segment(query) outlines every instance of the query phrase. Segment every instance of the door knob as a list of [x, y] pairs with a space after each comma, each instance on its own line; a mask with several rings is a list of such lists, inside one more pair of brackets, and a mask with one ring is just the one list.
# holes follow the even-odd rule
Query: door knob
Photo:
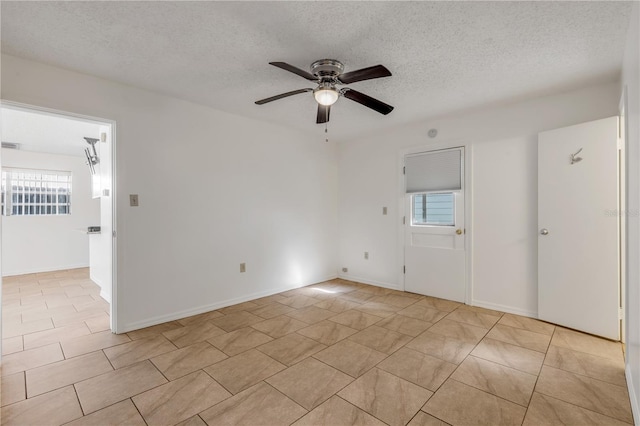
[[549, 232], [546, 228], [542, 228], [540, 231], [540, 234], [543, 235], [548, 235], [549, 233]]
[[456, 232], [457, 235], [461, 235], [462, 234], [462, 230], [461, 229], [457, 229]]

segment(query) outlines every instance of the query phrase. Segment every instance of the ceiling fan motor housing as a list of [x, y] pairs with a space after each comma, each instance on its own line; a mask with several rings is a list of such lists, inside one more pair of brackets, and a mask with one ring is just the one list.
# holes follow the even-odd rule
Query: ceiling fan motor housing
[[344, 69], [344, 65], [340, 61], [332, 59], [323, 59], [313, 62], [310, 67], [310, 70], [313, 75], [318, 77], [322, 81], [334, 81], [339, 75], [343, 73]]

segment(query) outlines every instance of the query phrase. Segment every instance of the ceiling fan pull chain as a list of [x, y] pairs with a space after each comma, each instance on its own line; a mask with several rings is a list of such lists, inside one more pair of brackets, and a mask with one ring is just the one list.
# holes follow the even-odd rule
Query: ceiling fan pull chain
[[[325, 134], [329, 133], [328, 132], [327, 124], [325, 121]], [[325, 140], [325, 142], [328, 142], [328, 137], [326, 137]]]

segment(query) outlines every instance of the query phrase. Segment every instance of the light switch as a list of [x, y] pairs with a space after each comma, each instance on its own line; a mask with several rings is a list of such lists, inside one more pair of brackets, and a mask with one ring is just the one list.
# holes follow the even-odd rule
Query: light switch
[[387, 207], [383, 207], [382, 212], [383, 215], [387, 215]]
[[130, 206], [135, 207], [139, 206], [139, 203], [138, 194], [130, 194]]

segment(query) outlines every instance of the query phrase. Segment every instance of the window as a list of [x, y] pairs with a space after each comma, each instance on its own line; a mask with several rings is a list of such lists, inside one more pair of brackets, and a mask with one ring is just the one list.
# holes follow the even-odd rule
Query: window
[[18, 216], [37, 215], [65, 215], [70, 214], [71, 200], [71, 187], [72, 179], [71, 172], [65, 171], [38, 170], [10, 168], [4, 168], [2, 172], [2, 215], [9, 216], [14, 215]]
[[434, 193], [414, 194], [412, 201], [413, 210], [412, 215], [412, 224], [417, 225], [455, 226], [455, 195], [452, 191], [447, 193]]
[[440, 226], [453, 227], [462, 221], [463, 205], [461, 201], [463, 186], [463, 148], [446, 149], [412, 154], [405, 157], [405, 188], [411, 208], [411, 225], [424, 226]]

